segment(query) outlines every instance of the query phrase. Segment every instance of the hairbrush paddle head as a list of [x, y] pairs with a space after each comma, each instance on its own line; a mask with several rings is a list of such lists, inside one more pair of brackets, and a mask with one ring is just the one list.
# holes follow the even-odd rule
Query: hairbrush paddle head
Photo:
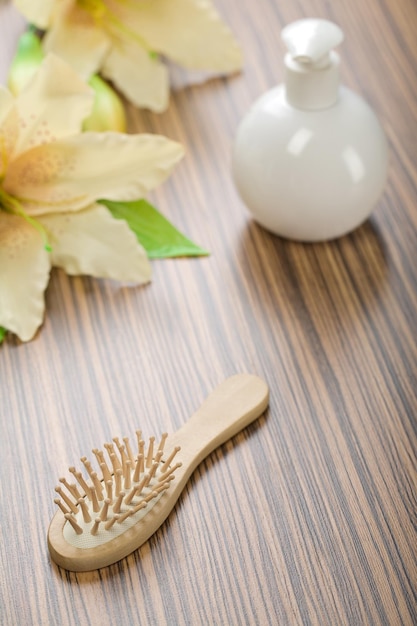
[[[93, 449], [97, 468], [85, 457], [81, 458], [84, 468], [84, 474], [73, 467], [68, 468], [76, 481], [71, 483], [64, 477], [59, 479], [60, 485], [54, 488], [61, 498], [54, 499], [59, 508], [50, 525], [48, 533], [48, 546], [52, 557], [60, 566], [73, 571], [86, 571], [110, 565], [134, 551], [152, 535], [168, 516], [195, 467], [216, 447], [231, 437], [261, 414], [267, 408], [269, 391], [266, 383], [256, 376], [243, 374], [229, 378], [216, 389], [184, 426], [171, 436], [164, 432], [157, 444], [152, 436], [146, 446], [140, 431], [136, 431], [135, 453], [128, 438], [123, 438], [123, 443], [117, 438], [103, 446], [106, 451]], [[176, 458], [181, 449], [181, 461], [177, 462]]]

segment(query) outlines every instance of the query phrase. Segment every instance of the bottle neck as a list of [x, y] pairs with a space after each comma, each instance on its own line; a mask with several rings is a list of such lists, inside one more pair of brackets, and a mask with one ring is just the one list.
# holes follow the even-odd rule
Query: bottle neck
[[339, 55], [333, 51], [329, 55], [329, 60], [325, 65], [319, 64], [303, 63], [294, 59], [289, 53], [285, 57], [285, 80], [286, 98], [289, 104], [296, 108], [304, 110], [317, 110], [329, 108], [337, 102], [340, 79], [339, 78]]

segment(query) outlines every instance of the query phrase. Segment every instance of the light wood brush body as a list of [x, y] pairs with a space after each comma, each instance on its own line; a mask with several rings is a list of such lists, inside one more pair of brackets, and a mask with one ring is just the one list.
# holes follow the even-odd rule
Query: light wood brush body
[[55, 488], [62, 498], [54, 500], [60, 507], [51, 522], [48, 533], [48, 546], [53, 560], [63, 568], [73, 571], [87, 571], [107, 566], [123, 558], [141, 546], [159, 527], [171, 512], [192, 472], [207, 455], [262, 414], [268, 406], [269, 392], [266, 383], [255, 375], [241, 374], [227, 379], [214, 390], [197, 411], [178, 431], [170, 435], [164, 434], [157, 446], [152, 436], [146, 450], [139, 431], [137, 431], [138, 452], [133, 454], [128, 438], [123, 438], [123, 445], [117, 438], [105, 445], [107, 457], [99, 450], [93, 450], [100, 468], [100, 478], [85, 457], [81, 458], [88, 475], [87, 479], [73, 468], [69, 468], [78, 484], [70, 484], [63, 478], [59, 479], [63, 486]]

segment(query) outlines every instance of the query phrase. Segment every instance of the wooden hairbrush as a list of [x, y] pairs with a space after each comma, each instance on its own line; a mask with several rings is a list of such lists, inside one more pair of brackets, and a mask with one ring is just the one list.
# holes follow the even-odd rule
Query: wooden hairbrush
[[111, 444], [104, 444], [105, 451], [93, 450], [99, 469], [98, 473], [85, 457], [81, 458], [84, 468], [84, 475], [73, 467], [68, 468], [76, 482], [71, 484], [64, 478], [59, 479], [61, 485], [55, 488], [61, 498], [55, 499], [58, 509], [51, 522], [48, 532], [48, 547], [53, 560], [62, 567], [71, 571], [90, 571], [107, 566], [127, 556], [141, 546], [161, 525], [174, 507], [189, 477], [200, 462], [217, 447], [236, 434], [264, 412], [268, 405], [269, 391], [266, 382], [254, 375], [240, 374], [228, 378], [213, 391], [193, 416], [173, 435], [163, 434], [158, 443], [153, 436], [146, 447], [140, 432], [136, 432], [137, 452], [133, 453], [128, 437], [123, 439], [123, 443], [116, 437]]

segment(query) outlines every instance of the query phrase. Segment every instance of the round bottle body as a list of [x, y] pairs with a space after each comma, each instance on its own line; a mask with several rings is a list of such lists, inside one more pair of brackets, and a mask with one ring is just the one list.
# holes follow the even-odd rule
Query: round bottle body
[[336, 238], [351, 231], [368, 218], [384, 187], [387, 173], [388, 153], [386, 138], [377, 118], [365, 101], [347, 88], [341, 87], [335, 104], [327, 109], [308, 111], [290, 106], [286, 100], [285, 86], [281, 85], [266, 94], [257, 101], [242, 122], [238, 130], [233, 151], [233, 177], [240, 196], [258, 223], [274, 233], [289, 239], [305, 241], [321, 241]]

